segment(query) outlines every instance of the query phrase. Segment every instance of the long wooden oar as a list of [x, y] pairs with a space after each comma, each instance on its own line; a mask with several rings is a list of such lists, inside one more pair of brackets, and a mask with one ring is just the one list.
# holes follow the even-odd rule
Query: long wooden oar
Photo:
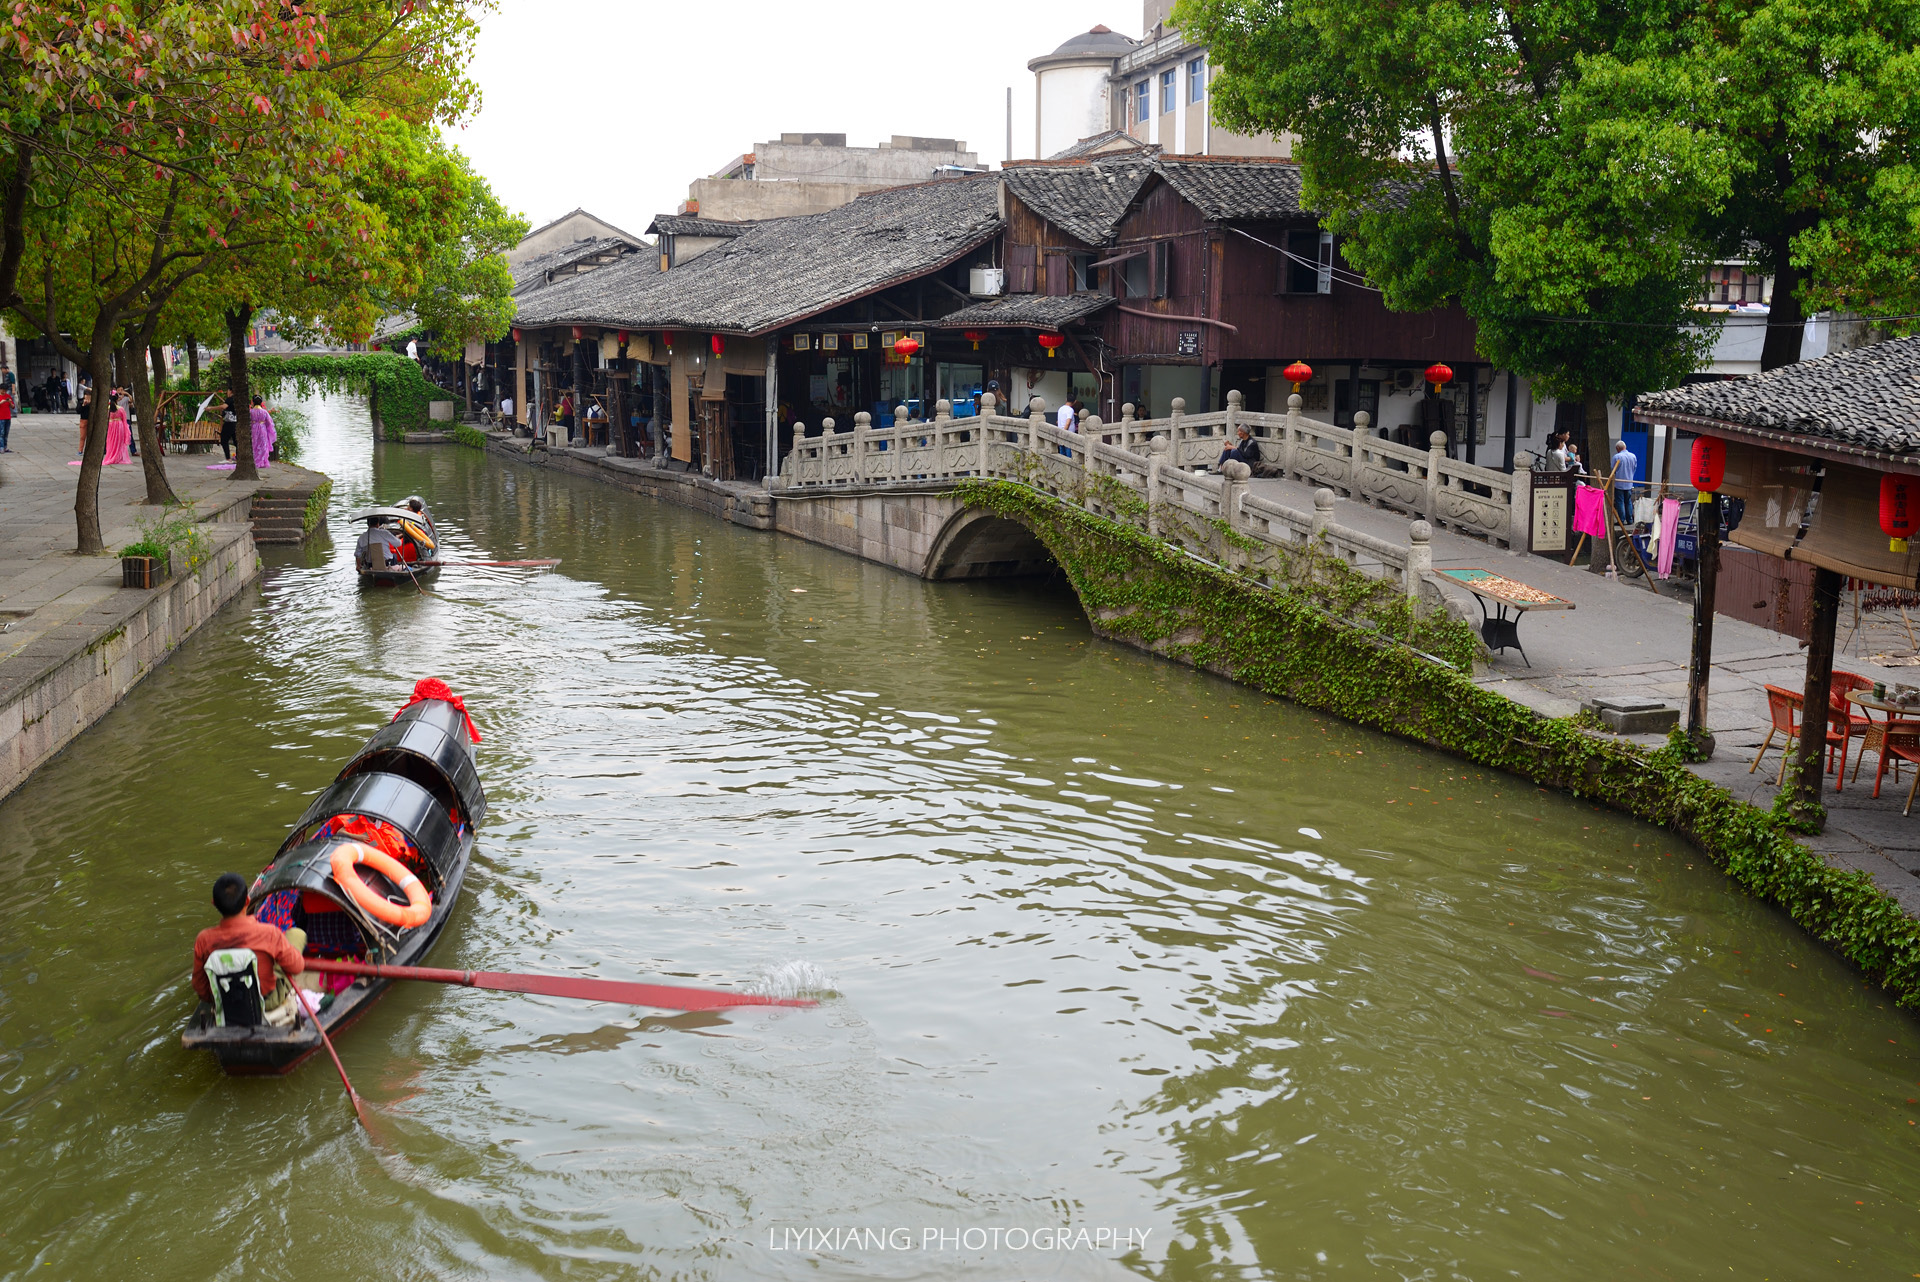
[[779, 998], [741, 992], [563, 976], [471, 971], [363, 963], [340, 960], [308, 958], [307, 968], [324, 972], [389, 979], [439, 982], [495, 991], [512, 992], [693, 1011], [743, 1006], [813, 1007], [818, 1002], [802, 998]]
[[559, 558], [547, 559], [509, 560], [427, 560], [419, 562], [420, 566], [491, 567], [552, 568], [561, 563]]
[[[305, 1004], [305, 991], [296, 988], [292, 995], [298, 1011], [306, 1016], [318, 1034], [334, 1064], [360, 1123], [370, 1136], [377, 1136], [363, 1101], [352, 1086], [337, 1052], [316, 1011], [310, 1010]], [[316, 969], [313, 959], [308, 959], [308, 969]]]

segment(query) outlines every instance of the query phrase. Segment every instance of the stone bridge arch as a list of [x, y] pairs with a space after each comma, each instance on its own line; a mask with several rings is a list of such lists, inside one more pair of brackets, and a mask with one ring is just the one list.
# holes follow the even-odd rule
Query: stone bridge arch
[[959, 506], [936, 533], [928, 552], [921, 574], [925, 579], [940, 580], [1000, 577], [1030, 577], [1058, 575], [1064, 571], [1045, 544], [1022, 522], [981, 509]]

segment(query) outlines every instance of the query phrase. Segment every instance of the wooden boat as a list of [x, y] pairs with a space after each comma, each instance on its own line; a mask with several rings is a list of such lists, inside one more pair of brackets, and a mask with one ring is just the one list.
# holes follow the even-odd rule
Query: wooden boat
[[[353, 513], [349, 520], [365, 523], [367, 528], [358, 539], [355, 549], [356, 568], [362, 583], [389, 585], [410, 583], [437, 570], [439, 553], [436, 533], [429, 517], [405, 507], [376, 507]], [[388, 543], [394, 548], [391, 555], [385, 550]]]
[[[249, 890], [248, 912], [283, 929], [295, 924], [307, 932], [306, 956], [408, 965], [421, 962], [442, 933], [459, 898], [487, 800], [474, 763], [471, 723], [449, 689], [436, 681], [423, 681], [394, 721], [377, 732], [312, 803]], [[304, 1015], [287, 1026], [219, 1024], [212, 1005], [202, 1002], [181, 1037], [186, 1048], [210, 1050], [228, 1074], [269, 1075], [289, 1072], [321, 1047], [321, 1040]], [[431, 909], [424, 923], [409, 929], [387, 924], [357, 902], [334, 876], [334, 851], [358, 843], [389, 851], [425, 886]], [[366, 1012], [392, 980], [336, 977], [321, 999], [320, 1019], [334, 1037]], [[388, 878], [365, 866], [347, 872], [396, 905], [406, 898]]]

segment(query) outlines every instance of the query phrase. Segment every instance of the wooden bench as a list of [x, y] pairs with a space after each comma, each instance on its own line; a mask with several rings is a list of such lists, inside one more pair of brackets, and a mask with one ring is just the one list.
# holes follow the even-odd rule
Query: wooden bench
[[218, 444], [221, 434], [221, 422], [203, 420], [174, 425], [167, 433], [166, 440], [168, 444], [185, 446]]
[[[1571, 610], [1576, 608], [1574, 603], [1485, 569], [1469, 567], [1442, 569], [1436, 572], [1473, 594], [1483, 613], [1482, 638], [1490, 650], [1518, 649], [1527, 665], [1531, 666], [1518, 639], [1517, 628], [1520, 616], [1530, 610]], [[1495, 611], [1489, 615], [1487, 607], [1489, 601], [1495, 602]]]

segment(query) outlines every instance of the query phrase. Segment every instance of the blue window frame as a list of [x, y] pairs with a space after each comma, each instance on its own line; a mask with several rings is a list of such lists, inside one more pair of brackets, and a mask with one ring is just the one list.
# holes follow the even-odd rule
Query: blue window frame
[[1160, 74], [1161, 94], [1161, 113], [1170, 113], [1175, 109], [1176, 101], [1176, 69], [1170, 69]]
[[1189, 90], [1188, 101], [1192, 103], [1198, 103], [1204, 100], [1206, 80], [1204, 58], [1196, 58], [1189, 61], [1187, 68]]
[[1151, 104], [1151, 83], [1144, 80], [1135, 85], [1136, 123], [1148, 123]]

